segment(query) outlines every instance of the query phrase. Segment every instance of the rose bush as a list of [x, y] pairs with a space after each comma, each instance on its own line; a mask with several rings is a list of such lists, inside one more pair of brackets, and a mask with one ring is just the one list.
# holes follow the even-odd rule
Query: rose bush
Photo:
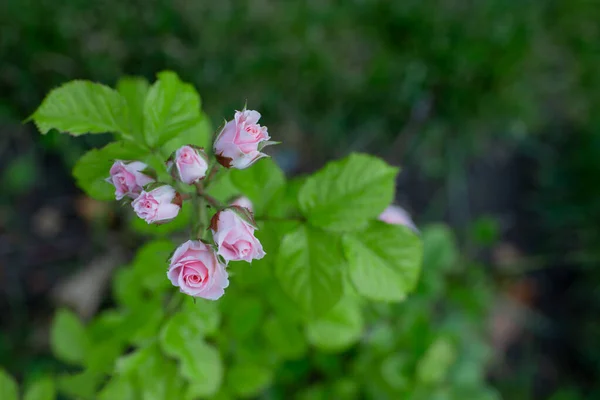
[[[52, 91], [32, 117], [43, 134], [50, 128], [76, 135], [109, 131], [115, 135], [115, 142], [84, 155], [73, 169], [79, 186], [91, 196], [100, 199], [114, 198], [129, 203], [139, 219], [123, 213], [133, 240], [155, 237], [140, 248], [130, 265], [117, 270], [113, 287], [114, 308], [101, 312], [87, 327], [65, 309], [59, 312], [52, 328], [51, 343], [56, 357], [76, 367], [57, 377], [58, 391], [66, 397], [105, 400], [141, 398], [169, 399], [246, 398], [265, 396], [288, 398], [297, 392], [321, 398], [412, 398], [413, 394], [446, 386], [445, 372], [436, 371], [437, 383], [418, 378], [433, 363], [446, 371], [458, 349], [454, 341], [433, 331], [423, 337], [418, 356], [399, 365], [408, 336], [388, 323], [386, 315], [407, 315], [400, 327], [412, 325], [414, 314], [401, 312], [378, 302], [399, 303], [417, 288], [422, 253], [420, 237], [383, 211], [393, 202], [397, 169], [374, 157], [356, 153], [329, 164], [311, 176], [289, 179], [262, 150], [272, 143], [266, 127], [259, 125], [260, 113], [248, 109], [237, 111], [213, 139], [196, 90], [171, 72], [161, 72], [153, 86], [141, 79], [125, 78], [115, 90], [93, 82], [73, 81]], [[359, 363], [330, 364], [328, 353], [347, 351], [372, 360], [374, 367], [364, 371]], [[314, 375], [335, 378], [335, 385], [315, 386]], [[398, 371], [411, 378], [401, 387], [394, 378]], [[442, 350], [445, 362], [436, 363], [438, 349]], [[378, 318], [364, 311], [367, 306], [377, 311]], [[321, 368], [322, 374], [303, 373]]]

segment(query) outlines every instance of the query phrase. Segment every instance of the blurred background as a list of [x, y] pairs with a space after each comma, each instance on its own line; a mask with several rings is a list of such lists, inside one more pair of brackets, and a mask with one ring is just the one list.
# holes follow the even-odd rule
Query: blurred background
[[[141, 75], [153, 82], [156, 72], [170, 68], [199, 89], [205, 110], [215, 126], [245, 104], [260, 111], [272, 137], [284, 143], [272, 152], [289, 176], [315, 171], [327, 161], [357, 151], [378, 155], [403, 169], [398, 182], [397, 200], [430, 235], [421, 285], [412, 302], [433, 299], [444, 306], [444, 315], [469, 316], [482, 343], [481, 369], [485, 380], [507, 399], [600, 399], [600, 184], [600, 4], [594, 0], [345, 0], [280, 1], [108, 0], [2, 0], [0, 8], [0, 365], [19, 378], [59, 368], [48, 348], [48, 328], [56, 305], [68, 304], [87, 319], [110, 302], [111, 269], [129, 259], [135, 247], [125, 239], [130, 228], [119, 219], [118, 205], [89, 200], [75, 185], [70, 171], [77, 158], [89, 149], [105, 144], [110, 138], [98, 134], [74, 138], [64, 135], [39, 135], [32, 124], [22, 124], [51, 89], [71, 79], [88, 79], [113, 86], [121, 75]], [[427, 268], [433, 257], [443, 258], [437, 271]]]

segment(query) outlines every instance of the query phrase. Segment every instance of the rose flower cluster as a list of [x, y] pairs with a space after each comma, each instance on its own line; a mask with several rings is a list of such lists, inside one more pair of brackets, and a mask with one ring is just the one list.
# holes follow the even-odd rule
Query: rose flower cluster
[[[211, 241], [204, 241], [199, 238], [194, 238], [180, 245], [172, 255], [167, 273], [168, 279], [185, 294], [212, 300], [220, 298], [228, 284], [227, 265], [229, 261], [251, 261], [266, 256], [261, 244], [254, 234], [257, 228], [252, 213], [252, 205], [247, 198], [239, 198], [228, 206], [220, 207], [210, 222]], [[160, 224], [167, 223], [177, 216], [185, 199], [173, 186], [157, 181], [155, 173], [144, 162], [116, 160], [110, 170], [110, 177], [106, 180], [115, 187], [116, 200], [128, 200], [136, 214], [148, 223]], [[256, 111], [244, 109], [235, 113], [234, 119], [226, 123], [216, 138], [213, 146], [214, 156], [217, 162], [227, 168], [245, 169], [266, 155], [260, 151], [266, 146], [277, 143], [271, 141], [266, 128], [258, 124], [261, 115]], [[178, 149], [166, 163], [171, 175], [182, 184], [197, 186], [199, 198], [205, 196], [202, 190], [202, 182], [218, 164], [211, 165], [209, 155], [201, 148], [187, 145]]]

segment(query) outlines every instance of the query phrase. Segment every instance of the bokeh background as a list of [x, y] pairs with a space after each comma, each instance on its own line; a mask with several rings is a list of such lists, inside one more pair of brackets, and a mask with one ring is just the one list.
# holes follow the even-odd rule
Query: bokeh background
[[[108, 142], [105, 136], [38, 135], [33, 124], [22, 124], [51, 89], [71, 79], [87, 79], [113, 85], [122, 75], [141, 75], [153, 81], [156, 72], [169, 68], [197, 87], [214, 127], [244, 105], [260, 110], [272, 136], [284, 143], [273, 150], [275, 158], [290, 176], [319, 169], [326, 161], [357, 151], [375, 154], [404, 169], [398, 181], [397, 202], [413, 214], [416, 224], [447, 223], [456, 246], [443, 255], [461, 266], [460, 273], [436, 271], [425, 291], [444, 303], [447, 293], [460, 291], [474, 309], [480, 334], [489, 350], [484, 366], [485, 377], [506, 399], [600, 399], [600, 184], [600, 4], [594, 0], [417, 0], [207, 1], [189, 0], [99, 1], [3, 0], [0, 4], [0, 354], [0, 365], [19, 378], [57, 367], [48, 347], [48, 328], [56, 305], [70, 304], [86, 319], [110, 302], [110, 278], [113, 268], [128, 258], [139, 243], [128, 239], [128, 229], [119, 218], [118, 206], [89, 200], [75, 185], [69, 171], [81, 153]], [[470, 286], [470, 282], [481, 279], [490, 284]]]

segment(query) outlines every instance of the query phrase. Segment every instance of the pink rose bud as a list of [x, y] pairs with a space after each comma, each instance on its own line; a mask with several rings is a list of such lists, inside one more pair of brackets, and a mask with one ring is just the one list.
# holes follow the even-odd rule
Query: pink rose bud
[[231, 202], [230, 205], [235, 206], [243, 207], [247, 209], [251, 212], [253, 212], [253, 205], [250, 199], [244, 196], [240, 196]]
[[178, 177], [183, 183], [190, 184], [197, 182], [205, 177], [208, 167], [207, 156], [203, 150], [194, 148], [186, 145], [178, 149], [175, 154], [174, 161], [174, 165], [176, 169]]
[[419, 232], [416, 226], [412, 220], [409, 214], [401, 207], [393, 205], [389, 205], [380, 215], [378, 219], [389, 224], [405, 225], [414, 231]]
[[200, 241], [194, 240], [189, 240], [178, 247], [171, 258], [167, 275], [173, 285], [180, 288], [181, 292], [195, 297], [199, 297], [211, 300], [218, 300], [224, 293], [224, 289], [229, 286], [228, 275], [224, 265], [219, 261], [214, 251], [211, 247]]
[[267, 145], [274, 144], [274, 142], [268, 142], [270, 138], [266, 127], [261, 126], [257, 123], [262, 115], [256, 111], [243, 109], [243, 111], [236, 111], [234, 120], [227, 122], [217, 137], [214, 144], [214, 151], [217, 159], [220, 164], [227, 168], [245, 169], [259, 159], [268, 156], [260, 151]]
[[218, 254], [223, 257], [226, 261], [235, 261], [242, 260], [250, 262], [254, 259], [260, 259], [264, 257], [265, 253], [259, 240], [253, 235], [256, 228], [252, 215], [249, 210], [238, 206], [232, 206], [215, 214], [211, 221], [211, 229], [213, 234], [213, 238], [218, 247]]
[[115, 196], [117, 200], [121, 200], [125, 196], [135, 199], [142, 191], [144, 186], [154, 181], [155, 179], [141, 172], [149, 167], [144, 163], [139, 161], [126, 161], [116, 160], [110, 170], [110, 177], [105, 180], [115, 186]]
[[148, 223], [154, 223], [159, 224], [169, 222], [177, 216], [180, 210], [182, 202], [181, 196], [177, 193], [173, 187], [166, 185], [162, 185], [148, 192], [144, 191], [132, 202], [132, 206], [137, 215]]

